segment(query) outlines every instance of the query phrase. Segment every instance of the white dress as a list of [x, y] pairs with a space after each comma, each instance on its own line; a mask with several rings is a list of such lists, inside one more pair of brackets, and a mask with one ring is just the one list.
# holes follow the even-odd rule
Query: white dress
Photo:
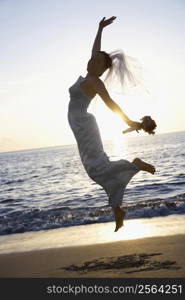
[[99, 129], [94, 115], [87, 112], [87, 110], [91, 100], [84, 92], [79, 85], [84, 79], [81, 75], [76, 82], [69, 88], [70, 98], [68, 109], [68, 120], [71, 128], [76, 139], [81, 160], [84, 167], [89, 177], [94, 181], [103, 187], [109, 199], [109, 205], [114, 208], [115, 207], [122, 204], [123, 197], [126, 186], [131, 179], [139, 170], [133, 163], [123, 159], [116, 161], [110, 161], [108, 156], [104, 151]]

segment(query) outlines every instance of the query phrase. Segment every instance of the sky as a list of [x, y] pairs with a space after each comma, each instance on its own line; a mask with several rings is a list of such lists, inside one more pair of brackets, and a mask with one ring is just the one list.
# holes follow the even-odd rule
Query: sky
[[[142, 66], [145, 88], [139, 88], [127, 94], [119, 94], [114, 91], [109, 91], [112, 99], [118, 103], [131, 119], [137, 121], [146, 114], [152, 116], [157, 122], [157, 134], [185, 130], [185, 86], [184, 82], [185, 74], [185, 0], [179, 0], [117, 0], [113, 1], [105, 0], [80, 0], [76, 1], [68, 0], [0, 0], [0, 36], [1, 44], [0, 67], [0, 152], [62, 145], [75, 143], [74, 137], [67, 120], [67, 111], [69, 99], [68, 89], [76, 81], [78, 77], [86, 75], [86, 66], [90, 56], [99, 21], [104, 17], [118, 16], [114, 23], [104, 29], [102, 36], [102, 50], [110, 52], [116, 49], [122, 49], [127, 55], [135, 57]], [[97, 119], [103, 141], [122, 138], [121, 131], [128, 128], [119, 118], [107, 108], [99, 97], [92, 101], [89, 111], [93, 113]]]

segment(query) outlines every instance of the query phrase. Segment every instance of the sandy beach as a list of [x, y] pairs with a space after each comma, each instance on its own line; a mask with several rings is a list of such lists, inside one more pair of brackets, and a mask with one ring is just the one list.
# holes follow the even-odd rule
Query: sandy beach
[[[134, 232], [133, 224], [134, 220], [126, 221], [125, 227], [117, 236], [117, 240], [108, 240], [106, 242], [100, 238], [100, 233], [104, 234], [107, 229], [107, 236], [111, 235], [116, 239], [116, 234], [113, 234], [110, 229], [113, 229], [113, 223], [95, 224], [70, 228], [47, 231], [13, 235], [0, 238], [0, 242], [2, 246], [0, 249], [0, 278], [16, 277], [53, 278], [92, 277], [99, 278], [103, 277], [110, 278], [129, 278], [133, 277], [140, 278], [164, 277], [169, 278], [185, 277], [185, 263], [184, 259], [185, 247], [185, 235], [183, 231], [185, 220], [183, 216], [179, 217], [173, 216], [171, 217], [156, 218], [145, 220], [138, 220], [138, 224], [145, 223], [150, 234], [143, 236], [127, 238], [123, 238], [123, 233], [129, 230], [129, 225]], [[64, 242], [65, 237], [69, 236], [70, 231], [74, 233], [68, 242]], [[97, 243], [93, 241], [97, 232]], [[172, 226], [172, 220], [176, 220], [176, 223]], [[157, 225], [162, 231], [157, 232]], [[156, 236], [152, 233], [152, 229], [156, 232]], [[91, 231], [95, 235], [90, 237]], [[173, 227], [173, 231], [170, 231], [170, 226]], [[89, 241], [86, 239], [89, 234]], [[82, 235], [84, 231], [84, 241]], [[77, 241], [82, 240], [81, 244]], [[17, 249], [14, 245], [18, 245]]]

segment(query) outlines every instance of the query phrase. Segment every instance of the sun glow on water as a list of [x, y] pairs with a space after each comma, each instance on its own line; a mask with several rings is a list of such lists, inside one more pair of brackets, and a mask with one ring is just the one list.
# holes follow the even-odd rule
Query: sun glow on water
[[123, 229], [125, 230], [120, 230], [117, 234], [116, 239], [120, 240], [121, 239], [127, 240], [132, 239], [143, 238], [150, 235], [151, 229], [144, 224], [136, 220], [135, 222], [135, 220], [131, 222], [126, 221]]
[[134, 220], [130, 221], [125, 221], [124, 223], [124, 227], [123, 227], [117, 232], [116, 233], [112, 231], [112, 229], [113, 223], [110, 223], [110, 228], [109, 226], [105, 227], [105, 231], [103, 233], [105, 239], [107, 239], [107, 241], [115, 241], [126, 240], [142, 238], [153, 235], [152, 234], [151, 229], [151, 227], [147, 226], [148, 225], [143, 223], [139, 220]]

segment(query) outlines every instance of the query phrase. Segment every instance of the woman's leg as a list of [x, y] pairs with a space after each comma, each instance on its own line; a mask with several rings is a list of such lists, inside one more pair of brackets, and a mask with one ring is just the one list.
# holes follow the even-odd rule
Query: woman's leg
[[[116, 225], [115, 232], [119, 230], [123, 225], [123, 221], [126, 213], [118, 204], [117, 206], [113, 208], [113, 213], [114, 211]], [[155, 167], [153, 165], [149, 164], [138, 158], [135, 158], [132, 163], [135, 164], [138, 169], [144, 171], [148, 172], [152, 174], [156, 173], [155, 172]]]
[[126, 213], [120, 206], [118, 206], [114, 208], [113, 209], [115, 217], [116, 226], [115, 228], [115, 232], [117, 232], [123, 225], [124, 218]]

